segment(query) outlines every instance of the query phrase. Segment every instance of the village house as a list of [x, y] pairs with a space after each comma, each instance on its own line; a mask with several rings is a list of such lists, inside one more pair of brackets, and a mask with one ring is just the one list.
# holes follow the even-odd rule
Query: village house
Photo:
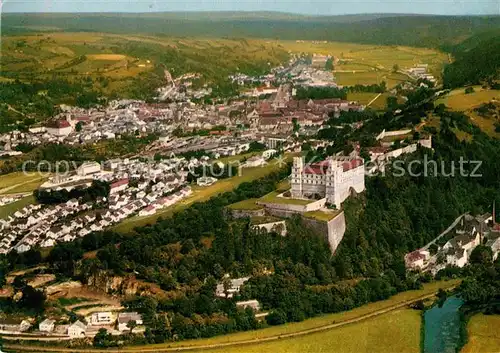
[[129, 322], [134, 321], [135, 321], [136, 325], [142, 325], [143, 323], [142, 317], [139, 313], [135, 312], [127, 312], [123, 313], [119, 313], [118, 315], [117, 322], [117, 327], [120, 332], [123, 332], [131, 329], [128, 326]]
[[55, 324], [55, 320], [48, 319], [44, 319], [39, 325], [39, 331], [44, 332], [50, 333], [50, 332], [54, 331]]
[[86, 333], [87, 327], [87, 326], [79, 320], [69, 326], [68, 329], [67, 333], [69, 337], [74, 338], [79, 338], [84, 337]]

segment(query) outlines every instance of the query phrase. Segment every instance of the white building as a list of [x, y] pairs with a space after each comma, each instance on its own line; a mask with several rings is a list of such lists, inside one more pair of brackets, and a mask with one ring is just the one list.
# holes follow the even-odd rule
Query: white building
[[136, 312], [127, 312], [125, 313], [119, 313], [118, 316], [117, 320], [118, 330], [121, 332], [126, 331], [131, 329], [127, 326], [130, 321], [135, 321], [137, 325], [142, 325], [143, 323], [142, 316]]
[[330, 157], [326, 160], [321, 162], [305, 165], [302, 157], [294, 157], [291, 179], [291, 193], [293, 198], [314, 198], [316, 195], [322, 198], [326, 197], [328, 203], [332, 204], [339, 208], [344, 200], [354, 191], [358, 193], [365, 191], [365, 177], [363, 159], [356, 157]]
[[113, 314], [110, 312], [96, 312], [91, 315], [90, 322], [91, 325], [107, 325], [111, 324], [114, 320]]
[[68, 328], [68, 336], [72, 338], [80, 338], [85, 336], [87, 326], [80, 321], [76, 321], [75, 323], [71, 324]]
[[89, 175], [100, 172], [101, 170], [100, 164], [96, 162], [91, 161], [89, 162], [84, 162], [79, 168], [78, 166], [77, 173], [78, 175], [83, 176]]
[[54, 330], [55, 322], [55, 321], [50, 319], [46, 319], [40, 323], [39, 326], [39, 331], [44, 332], [51, 332]]

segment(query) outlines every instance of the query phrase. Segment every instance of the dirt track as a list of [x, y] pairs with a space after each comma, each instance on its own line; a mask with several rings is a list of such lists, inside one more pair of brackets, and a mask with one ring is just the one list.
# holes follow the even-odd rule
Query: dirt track
[[[334, 323], [292, 333], [285, 334], [267, 337], [215, 344], [210, 344], [194, 346], [185, 346], [169, 347], [164, 344], [160, 345], [141, 346], [133, 347], [132, 346], [122, 349], [94, 349], [88, 348], [84, 349], [72, 348], [46, 347], [30, 345], [4, 344], [4, 350], [7, 352], [19, 352], [23, 351], [44, 352], [71, 352], [80, 353], [84, 352], [93, 353], [121, 353], [126, 352], [131, 353], [154, 352], [167, 352], [194, 351], [206, 349], [222, 348], [232, 346], [255, 344], [302, 336], [327, 330], [340, 327], [365, 320], [374, 317], [402, 308], [419, 301], [433, 297], [436, 293], [421, 296], [411, 300], [405, 301], [389, 307], [375, 311], [374, 312], [340, 322]], [[455, 286], [451, 286], [443, 289], [449, 290]]]

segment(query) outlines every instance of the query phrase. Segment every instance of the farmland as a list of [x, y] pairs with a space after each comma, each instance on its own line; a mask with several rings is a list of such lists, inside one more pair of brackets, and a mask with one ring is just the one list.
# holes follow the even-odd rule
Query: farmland
[[444, 97], [439, 99], [436, 103], [438, 104], [442, 103], [444, 104], [453, 110], [458, 111], [466, 111], [476, 107], [483, 103], [486, 103], [490, 101], [495, 99], [500, 100], [500, 90], [487, 90], [483, 89], [479, 86], [474, 86], [474, 92], [466, 94], [464, 88], [456, 89], [452, 91]]
[[380, 46], [334, 42], [322, 43], [253, 39], [221, 39], [161, 37], [149, 35], [125, 35], [105, 33], [53, 32], [42, 31], [34, 34], [4, 37], [2, 41], [2, 64], [0, 76], [3, 82], [17, 78], [23, 81], [51, 79], [57, 78], [84, 84], [91, 82], [92, 88], [106, 95], [118, 95], [124, 97], [133, 97], [139, 94], [138, 89], [151, 89], [150, 85], [161, 85], [163, 81], [163, 69], [169, 70], [174, 77], [190, 72], [198, 72], [203, 74], [202, 82], [218, 82], [225, 79], [229, 74], [238, 71], [253, 73], [261, 72], [286, 60], [289, 51], [293, 53], [315, 53], [332, 55], [340, 60], [335, 66], [338, 82], [342, 85], [367, 84], [379, 83], [385, 80], [389, 88], [406, 79], [405, 75], [391, 71], [394, 64], [398, 64], [401, 69], [408, 68], [419, 63], [428, 63], [432, 72], [439, 75], [442, 66], [447, 60], [447, 55], [432, 49], [392, 46]]
[[494, 352], [500, 351], [500, 333], [498, 329], [500, 322], [500, 315], [491, 315], [477, 314], [471, 318], [468, 324], [468, 342], [462, 350], [462, 353], [471, 353]]
[[209, 350], [204, 351], [209, 353], [224, 352], [233, 353], [245, 351], [249, 353], [266, 352], [270, 351], [279, 353], [319, 352], [355, 353], [368, 352], [378, 352], [382, 353], [389, 352], [416, 353], [420, 352], [420, 329], [421, 321], [419, 312], [411, 309], [403, 309], [358, 323], [333, 330], [276, 342], [259, 344], [246, 347], [242, 351], [240, 347]]

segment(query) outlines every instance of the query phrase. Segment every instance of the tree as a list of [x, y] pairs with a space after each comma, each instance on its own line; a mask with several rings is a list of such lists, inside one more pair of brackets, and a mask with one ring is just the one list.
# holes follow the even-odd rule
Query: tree
[[393, 73], [397, 73], [399, 70], [400, 69], [398, 64], [394, 64], [392, 70]]
[[136, 326], [137, 328], [137, 322], [134, 320], [130, 320], [127, 324], [127, 328], [130, 328], [130, 332], [131, 334], [133, 330]]
[[76, 132], [80, 132], [82, 130], [83, 124], [80, 120], [75, 126], [75, 128]]
[[470, 258], [470, 262], [473, 264], [484, 265], [492, 262], [492, 250], [490, 247], [483, 245], [479, 245], [475, 247], [471, 253]]
[[93, 342], [93, 346], [96, 347], [106, 347], [106, 345], [108, 334], [107, 329], [103, 328], [101, 328], [97, 331], [99, 332], [94, 336]]
[[474, 92], [475, 91], [473, 87], [467, 87], [465, 90], [465, 94], [470, 94]]

